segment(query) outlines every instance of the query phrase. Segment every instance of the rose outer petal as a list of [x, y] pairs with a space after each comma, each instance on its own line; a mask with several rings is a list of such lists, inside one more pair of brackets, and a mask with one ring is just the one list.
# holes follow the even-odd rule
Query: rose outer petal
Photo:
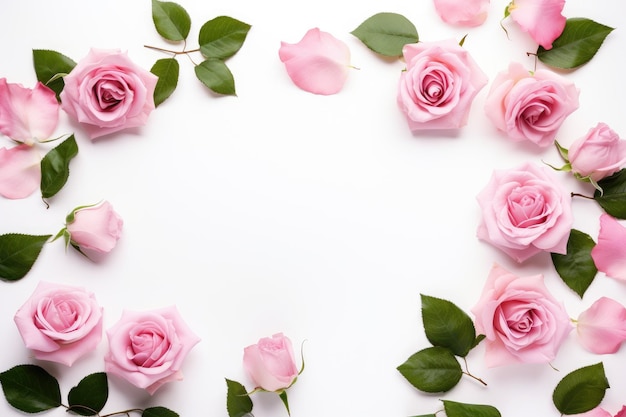
[[487, 17], [490, 0], [434, 0], [434, 4], [436, 11], [442, 20], [447, 23], [461, 26], [472, 27], [478, 26], [484, 23]]
[[592, 258], [598, 270], [604, 273], [608, 276], [619, 280], [626, 281], [626, 245], [623, 243], [626, 242], [626, 228], [621, 225], [616, 219], [607, 214], [600, 215], [600, 230], [598, 238], [598, 242], [591, 251]]
[[41, 180], [40, 156], [36, 150], [28, 145], [22, 144], [9, 149], [5, 148], [0, 148], [0, 195], [10, 199], [19, 199], [27, 197], [39, 188]]
[[609, 354], [617, 352], [625, 339], [626, 341], [626, 308], [616, 301], [606, 297], [602, 297], [591, 305], [591, 307], [580, 314], [577, 321], [577, 332], [581, 343], [585, 349], [597, 354]]
[[520, 27], [524, 31], [529, 33], [533, 40], [548, 50], [552, 48], [553, 41], [560, 36], [564, 29], [566, 23], [566, 19], [561, 13], [565, 4], [565, 0], [515, 0], [512, 6], [509, 7], [510, 16]]

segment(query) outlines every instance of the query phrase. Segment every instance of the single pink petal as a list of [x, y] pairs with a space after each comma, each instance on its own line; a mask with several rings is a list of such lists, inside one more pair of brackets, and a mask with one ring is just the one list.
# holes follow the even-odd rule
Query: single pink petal
[[607, 214], [602, 214], [600, 218], [600, 230], [597, 243], [591, 251], [592, 258], [598, 270], [615, 279], [626, 281], [626, 228], [619, 223], [616, 219]]
[[520, 27], [523, 31], [528, 32], [535, 42], [547, 49], [551, 49], [553, 41], [560, 36], [564, 29], [566, 22], [566, 18], [561, 14], [566, 0], [514, 0], [508, 9], [511, 17]]
[[443, 21], [447, 23], [461, 26], [472, 27], [478, 26], [484, 23], [487, 17], [490, 0], [434, 0], [434, 5], [437, 13]]
[[317, 28], [309, 30], [298, 44], [289, 44], [282, 41], [279, 51], [279, 58], [285, 65], [288, 75], [299, 88], [315, 94], [326, 95], [335, 94], [341, 90], [347, 78], [350, 62], [350, 52], [346, 44], [326, 32], [322, 32]]
[[597, 407], [593, 409], [584, 413], [574, 415], [576, 416], [574, 417], [611, 417], [611, 414], [607, 411], [599, 407]]
[[620, 347], [623, 341], [626, 340], [626, 308], [618, 302], [612, 299], [606, 297], [602, 297], [591, 305], [591, 307], [580, 314], [577, 321], [577, 330], [580, 341], [584, 348], [594, 353], [599, 354], [615, 353]]
[[25, 144], [22, 144], [9, 149], [5, 148], [0, 148], [0, 195], [12, 199], [19, 199], [27, 197], [33, 193], [40, 185], [41, 178], [40, 157], [35, 149]]
[[624, 405], [621, 409], [614, 417], [626, 417], [626, 405]]

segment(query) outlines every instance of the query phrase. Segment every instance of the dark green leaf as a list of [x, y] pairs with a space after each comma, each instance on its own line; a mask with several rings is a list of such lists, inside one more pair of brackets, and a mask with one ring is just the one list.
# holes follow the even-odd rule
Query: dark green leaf
[[189, 33], [191, 25], [191, 20], [189, 15], [183, 7], [173, 2], [163, 2], [156, 0], [152, 0], [152, 16], [155, 27], [158, 33], [164, 38], [171, 41], [181, 41], [186, 39]]
[[143, 417], [179, 417], [179, 414], [175, 413], [175, 412], [164, 407], [150, 407], [152, 408], [147, 408], [143, 411], [142, 416]]
[[551, 49], [547, 50], [540, 46], [537, 51], [537, 56], [540, 61], [549, 66], [566, 69], [572, 69], [580, 66], [590, 61], [597, 52], [608, 34], [614, 29], [598, 23], [586, 18], [571, 18], [567, 20], [564, 30], [561, 35], [554, 41]]
[[152, 67], [150, 71], [159, 78], [154, 91], [154, 99], [155, 107], [157, 107], [169, 97], [173, 93], [177, 86], [179, 75], [179, 64], [177, 60], [173, 58], [165, 58], [157, 61]]
[[0, 381], [5, 397], [9, 404], [19, 410], [29, 413], [35, 413], [52, 409], [61, 406], [61, 397], [60, 388], [57, 380], [45, 370], [39, 366], [26, 364], [28, 365], [18, 365], [4, 372], [0, 373]]
[[253, 410], [253, 404], [243, 385], [236, 381], [226, 379], [227, 387], [227, 409], [229, 417], [242, 417], [248, 415]]
[[447, 417], [500, 417], [501, 415], [499, 411], [494, 407], [489, 405], [475, 404], [469, 404], [445, 400], [443, 400], [445, 412]]
[[14, 281], [21, 279], [28, 273], [37, 259], [44, 245], [52, 235], [30, 235], [11, 233], [9, 234], [0, 235], [0, 279]]
[[598, 184], [603, 191], [602, 193], [598, 190], [595, 191], [594, 198], [603, 209], [609, 214], [618, 219], [626, 219], [626, 169], [622, 169], [622, 170], [597, 182]]
[[563, 414], [579, 414], [590, 410], [598, 406], [601, 402], [605, 395], [606, 389], [610, 388], [608, 381], [605, 375], [603, 364], [600, 363], [581, 368], [574, 371], [565, 376], [557, 385], [553, 393], [553, 402], [557, 409]]
[[219, 16], [205, 23], [201, 28], [199, 34], [199, 43], [202, 54], [207, 58], [225, 59], [234, 55], [242, 46], [252, 25], [227, 16]]
[[68, 411], [84, 416], [90, 416], [98, 414], [104, 407], [108, 399], [108, 382], [106, 373], [102, 372], [89, 375], [82, 379], [79, 384], [71, 389], [68, 395], [69, 408]]
[[472, 348], [476, 347], [481, 342], [486, 338], [486, 335], [482, 334], [479, 334], [475, 339], [473, 343]]
[[429, 341], [435, 346], [439, 346], [448, 348], [456, 355], [463, 357], [474, 347], [476, 336], [474, 324], [469, 316], [454, 304], [449, 301], [433, 297], [428, 296], [421, 294], [422, 314], [422, 318], [426, 335]]
[[455, 356], [449, 349], [436, 346], [424, 349], [412, 355], [401, 365], [397, 369], [413, 386], [422, 391], [431, 393], [448, 391], [454, 387], [459, 381], [462, 375], [462, 370]]
[[223, 61], [219, 59], [207, 59], [195, 67], [195, 72], [198, 79], [210, 89], [216, 93], [226, 95], [236, 95], [233, 75]]
[[41, 181], [40, 186], [43, 198], [49, 198], [55, 195], [66, 183], [69, 176], [69, 163], [78, 154], [78, 148], [73, 134], [72, 135], [56, 147], [49, 151], [44, 157], [41, 162]]
[[57, 98], [60, 102], [59, 95], [65, 86], [63, 79], [59, 75], [69, 74], [76, 65], [76, 62], [64, 55], [58, 52], [50, 50], [39, 50], [35, 49], [33, 52], [33, 62], [37, 80], [46, 85], [56, 93]]
[[378, 13], [367, 19], [354, 30], [351, 33], [365, 44], [369, 48], [375, 52], [387, 56], [398, 57], [402, 55], [402, 49], [406, 44], [419, 42], [419, 37], [416, 28], [409, 20], [400, 14], [392, 13]]
[[593, 281], [598, 271], [591, 256], [591, 251], [595, 245], [593, 239], [588, 235], [575, 229], [571, 229], [567, 245], [567, 253], [564, 255], [555, 253], [551, 253], [552, 261], [557, 272], [566, 285], [576, 292], [582, 298], [585, 292]]

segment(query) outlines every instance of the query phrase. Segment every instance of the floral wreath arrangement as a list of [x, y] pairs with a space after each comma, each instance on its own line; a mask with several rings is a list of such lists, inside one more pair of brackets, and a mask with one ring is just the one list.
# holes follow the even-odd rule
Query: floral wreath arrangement
[[[528, 69], [514, 61], [491, 82], [485, 105], [486, 116], [500, 132], [514, 142], [526, 142], [541, 149], [553, 146], [562, 164], [526, 163], [512, 169], [496, 170], [477, 198], [482, 215], [476, 234], [478, 239], [496, 247], [520, 265], [539, 253], [549, 253], [557, 274], [581, 299], [599, 272], [621, 281], [626, 280], [626, 228], [618, 221], [626, 218], [626, 142], [605, 123], [599, 123], [567, 148], [555, 140], [562, 123], [579, 107], [579, 89], [559, 71], [573, 71], [589, 62], [614, 29], [586, 18], [566, 18], [562, 13], [566, 0], [514, 1], [506, 6], [502, 23], [513, 21], [537, 43], [536, 60], [553, 69]], [[0, 149], [0, 195], [7, 199], [24, 199], [39, 189], [45, 205], [68, 183], [71, 162], [80, 151], [74, 134], [53, 138], [62, 109], [91, 140], [145, 125], [151, 113], [177, 90], [180, 71], [178, 56], [189, 57], [198, 80], [216, 95], [236, 95], [234, 76], [225, 62], [242, 48], [252, 26], [223, 15], [202, 24], [196, 49], [187, 49], [192, 19], [181, 4], [152, 0], [152, 17], [157, 34], [180, 49], [145, 47], [171, 57], [158, 59], [149, 71], [135, 64], [124, 51], [93, 49], [78, 63], [58, 51], [33, 49], [34, 70], [39, 81], [32, 89], [0, 78], [0, 133], [15, 144]], [[484, 344], [486, 366], [495, 367], [510, 363], [550, 363], [573, 328], [584, 348], [595, 354], [615, 354], [626, 339], [626, 308], [615, 300], [604, 296], [573, 320], [545, 285], [543, 274], [520, 276], [494, 263], [470, 316], [451, 301], [421, 293], [421, 312], [425, 334], [431, 345], [411, 355], [397, 370], [413, 386], [424, 393], [447, 393], [466, 376], [486, 385], [480, 377], [469, 373], [466, 358], [477, 345]], [[173, 306], [149, 311], [124, 311], [119, 321], [107, 330], [108, 351], [104, 357], [104, 371], [88, 375], [70, 390], [64, 405], [58, 380], [38, 364], [22, 364], [0, 373], [0, 381], [7, 403], [22, 412], [35, 413], [61, 407], [74, 414], [101, 417], [137, 413], [146, 417], [171, 417], [179, 414], [165, 407], [134, 408], [101, 415], [108, 399], [108, 377], [113, 375], [153, 394], [164, 384], [182, 379], [184, 358], [200, 340]], [[416, 27], [403, 15], [383, 11], [366, 19], [350, 33], [374, 53], [391, 60], [401, 58], [406, 65], [398, 80], [397, 105], [412, 132], [455, 131], [466, 126], [474, 99], [490, 80], [464, 46], [466, 39], [421, 42]], [[24, 344], [38, 360], [70, 366], [101, 343], [103, 309], [93, 294], [83, 288], [42, 282], [13, 317]], [[57, 233], [35, 235], [12, 233], [0, 235], [0, 279], [17, 282], [27, 275], [46, 244], [60, 239], [90, 260], [105, 255], [115, 248], [125, 223], [108, 200], [73, 208]], [[276, 393], [290, 414], [287, 391], [304, 371], [304, 358], [298, 367], [291, 340], [279, 332], [243, 349], [243, 366], [254, 388], [226, 378], [226, 408], [230, 417], [253, 415], [252, 394], [261, 391]], [[349, 46], [329, 33], [313, 27], [296, 44], [282, 42], [277, 54], [293, 84], [307, 92], [321, 96], [340, 93], [352, 69]], [[569, 372], [555, 388], [551, 399], [561, 415], [612, 416], [600, 406], [609, 384], [601, 361]], [[443, 22], [469, 28], [484, 24], [490, 5], [489, 0], [433, 0]], [[571, 198], [589, 198], [603, 209], [597, 240], [574, 228]], [[452, 417], [501, 415], [494, 406], [442, 399], [445, 415]], [[570, 193], [559, 183], [558, 172], [567, 172], [592, 187], [593, 196]], [[195, 62], [191, 54], [201, 54], [202, 62]], [[615, 416], [626, 416], [626, 405]], [[60, 139], [56, 148], [45, 148]]]

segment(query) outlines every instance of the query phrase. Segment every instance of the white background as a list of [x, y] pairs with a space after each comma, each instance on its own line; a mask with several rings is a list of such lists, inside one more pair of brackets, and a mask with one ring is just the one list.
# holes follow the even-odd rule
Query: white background
[[[441, 408], [440, 399], [495, 405], [504, 416], [559, 416], [550, 396], [558, 381], [570, 370], [603, 361], [611, 387], [601, 405], [614, 415], [626, 401], [626, 351], [600, 356], [584, 352], [573, 331], [551, 365], [515, 365], [486, 370], [481, 345], [467, 357], [471, 372], [488, 382], [487, 388], [466, 377], [450, 393], [433, 395], [419, 393], [395, 369], [413, 353], [427, 346], [420, 315], [420, 293], [448, 299], [468, 312], [477, 301], [492, 263], [497, 262], [519, 275], [545, 274], [546, 284], [574, 318], [600, 296], [608, 295], [626, 305], [626, 286], [600, 273], [582, 300], [562, 283], [545, 253], [521, 265], [474, 236], [481, 215], [474, 196], [486, 185], [493, 169], [510, 169], [526, 161], [562, 164], [555, 149], [510, 142], [492, 126], [483, 111], [485, 98], [494, 76], [514, 60], [533, 70], [535, 43], [507, 19], [508, 38], [499, 25], [507, 1], [492, 1], [488, 21], [479, 28], [463, 29], [442, 23], [429, 0], [343, 1], [233, 0], [217, 2], [181, 1], [193, 20], [188, 48], [197, 48], [197, 32], [205, 21], [224, 14], [253, 25], [242, 50], [227, 62], [235, 77], [238, 97], [216, 97], [195, 79], [192, 62], [181, 55], [181, 77], [176, 92], [152, 114], [146, 127], [92, 141], [62, 113], [58, 134], [75, 133], [80, 151], [72, 162], [69, 181], [46, 210], [38, 192], [25, 200], [0, 200], [0, 233], [55, 234], [63, 225], [66, 214], [77, 206], [108, 199], [124, 219], [124, 233], [113, 253], [94, 264], [58, 241], [46, 245], [30, 274], [17, 283], [0, 282], [0, 324], [2, 332], [0, 371], [21, 363], [39, 363], [60, 379], [64, 401], [70, 388], [89, 373], [102, 371], [106, 341], [71, 367], [38, 361], [25, 349], [12, 318], [41, 280], [82, 286], [95, 293], [105, 312], [104, 329], [116, 323], [123, 309], [144, 310], [175, 304], [202, 341], [192, 350], [183, 367], [185, 379], [162, 388], [152, 397], [115, 376], [110, 378], [110, 399], [104, 412], [154, 405], [166, 406], [184, 416], [226, 416], [224, 377], [252, 386], [242, 368], [243, 347], [280, 331], [291, 337], [297, 351], [304, 341], [306, 369], [288, 393], [293, 417], [338, 416], [396, 417], [433, 413]], [[168, 47], [153, 28], [150, 1], [0, 0], [0, 77], [32, 87], [36, 80], [32, 64], [32, 49], [53, 49], [79, 62], [91, 47], [123, 49], [146, 70], [163, 54], [144, 48], [145, 44]], [[467, 37], [464, 45], [491, 80], [476, 98], [468, 125], [457, 133], [412, 135], [394, 100], [402, 62], [378, 57], [349, 33], [370, 16], [382, 11], [401, 13], [416, 25], [422, 41]], [[623, 113], [626, 84], [622, 67], [625, 19], [620, 0], [567, 0], [564, 15], [586, 17], [615, 28], [591, 63], [565, 75], [580, 88], [580, 107], [563, 125], [557, 139], [566, 147], [602, 120], [626, 137], [626, 120]], [[353, 67], [343, 91], [333, 96], [317, 96], [297, 89], [277, 57], [281, 40], [294, 44], [313, 26], [329, 32], [350, 46]], [[597, 239], [600, 210], [592, 200], [574, 199], [575, 227]], [[278, 396], [261, 393], [253, 395], [256, 417], [287, 416]], [[592, 194], [593, 189], [565, 173], [557, 174], [569, 190]], [[0, 398], [0, 416], [20, 415]], [[44, 415], [65, 416], [60, 408]], [[11, 146], [9, 139], [1, 138], [0, 146]]]

